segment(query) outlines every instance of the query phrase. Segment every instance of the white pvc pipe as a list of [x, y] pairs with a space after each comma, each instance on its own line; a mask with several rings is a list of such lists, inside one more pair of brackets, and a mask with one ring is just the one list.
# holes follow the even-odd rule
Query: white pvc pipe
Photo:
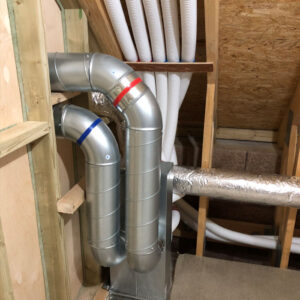
[[180, 220], [180, 215], [179, 211], [175, 210], [172, 210], [172, 232], [174, 232], [174, 230], [178, 227]]
[[[193, 62], [195, 59], [196, 46], [197, 38], [197, 0], [180, 0], [181, 21], [182, 51], [181, 56], [181, 60], [187, 62]], [[193, 73], [182, 73], [181, 77], [180, 100], [180, 106], [183, 101], [190, 83], [191, 78]]]
[[[269, 249], [273, 250], [277, 249], [278, 241], [278, 236], [272, 236], [250, 235], [237, 232], [227, 229], [207, 219], [206, 224], [206, 235], [210, 238], [221, 242], [228, 243], [240, 244]], [[198, 215], [197, 211], [183, 200], [177, 204], [180, 210], [181, 218], [185, 224], [197, 232], [198, 228], [197, 221]], [[300, 238], [293, 238], [291, 249], [291, 252], [294, 253], [300, 254]]]
[[[161, 15], [160, 6], [159, 0], [143, 0], [143, 4], [147, 21], [152, 51], [153, 61], [160, 62], [165, 62], [166, 58], [165, 46], [165, 42], [163, 28], [163, 24]], [[163, 123], [163, 138], [164, 140], [167, 113], [168, 86], [167, 72], [155, 72], [156, 88], [156, 98], [161, 110]], [[162, 159], [165, 160], [166, 159], [162, 151]]]
[[109, 16], [112, 23], [113, 28], [119, 43], [126, 60], [134, 62], [138, 60], [137, 54], [127, 25], [122, 6], [120, 0], [104, 0], [105, 5]]
[[[143, 9], [141, 0], [126, 0], [126, 3], [132, 30], [139, 57], [140, 61], [147, 62], [151, 62], [152, 58], [150, 46], [146, 26]], [[143, 72], [143, 78], [145, 83], [150, 89], [154, 96], [156, 96], [155, 78], [153, 72]]]
[[[163, 148], [166, 156], [166, 158], [174, 162], [177, 160], [172, 155], [175, 139], [178, 119], [178, 112], [180, 104], [180, 73], [168, 73], [168, 106], [166, 124], [165, 130], [165, 134], [163, 138]], [[171, 0], [161, 0], [162, 9], [163, 15], [165, 36], [166, 40], [167, 56], [167, 60], [171, 62], [178, 62], [180, 59], [179, 27], [178, 16], [178, 10], [177, 1]]]
[[163, 17], [164, 29], [166, 42], [167, 54], [167, 60], [169, 61], [178, 62], [180, 59], [180, 52], [179, 33], [178, 10], [177, 1], [171, 0], [161, 0], [161, 2]]

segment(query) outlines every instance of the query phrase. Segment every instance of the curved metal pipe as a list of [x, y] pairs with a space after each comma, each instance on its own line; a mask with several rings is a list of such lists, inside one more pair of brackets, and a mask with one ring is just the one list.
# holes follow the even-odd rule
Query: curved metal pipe
[[109, 267], [120, 263], [125, 257], [125, 251], [124, 242], [120, 237], [120, 156], [117, 143], [111, 131], [99, 117], [88, 110], [72, 105], [57, 105], [53, 108], [56, 136], [63, 137], [79, 144], [84, 153], [86, 162], [86, 191], [89, 243], [93, 253], [98, 262], [103, 266]]
[[171, 172], [173, 176], [174, 189], [180, 193], [199, 196], [205, 196], [220, 199], [259, 204], [293, 207], [300, 208], [300, 179], [295, 177], [289, 177], [277, 175], [258, 175], [227, 170], [209, 169], [191, 169], [183, 167], [174, 166]]
[[94, 54], [58, 53], [48, 55], [49, 63], [51, 87], [53, 91], [99, 91], [105, 94], [122, 113], [127, 123], [126, 160], [126, 239], [127, 259], [130, 267], [135, 271], [146, 272], [152, 269], [159, 260], [160, 252], [158, 245], [158, 226], [160, 179], [160, 166], [162, 123], [161, 113], [153, 94], [129, 66], [113, 57], [98, 53]]

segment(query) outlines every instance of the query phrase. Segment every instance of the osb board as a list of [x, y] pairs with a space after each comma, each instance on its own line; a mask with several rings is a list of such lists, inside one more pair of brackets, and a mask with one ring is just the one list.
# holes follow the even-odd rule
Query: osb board
[[[38, 237], [34, 195], [32, 184], [28, 158], [26, 148], [24, 147], [0, 160], [0, 215], [7, 252], [9, 269], [11, 277], [15, 299], [45, 299], [45, 292], [42, 265]], [[6, 1], [0, 1], [0, 75], [0, 130], [15, 123], [23, 121], [20, 97], [13, 49], [10, 31], [10, 24], [7, 9]]]
[[247, 1], [233, 0], [220, 0], [219, 57], [218, 127], [227, 127], [261, 129], [278, 129], [284, 113], [293, 94], [300, 76], [300, 0], [251, 0]]
[[[68, 270], [71, 289], [71, 299], [76, 299], [79, 290], [82, 284], [82, 269], [81, 254], [80, 231], [79, 216], [77, 212], [71, 217], [64, 217], [64, 237], [65, 247], [68, 265]], [[64, 52], [64, 40], [62, 26], [61, 12], [55, 0], [43, 0], [42, 4], [45, 33], [47, 52]], [[74, 174], [74, 166], [72, 142], [64, 139], [57, 139], [57, 152], [60, 186], [60, 194], [62, 195], [66, 194], [75, 183]]]

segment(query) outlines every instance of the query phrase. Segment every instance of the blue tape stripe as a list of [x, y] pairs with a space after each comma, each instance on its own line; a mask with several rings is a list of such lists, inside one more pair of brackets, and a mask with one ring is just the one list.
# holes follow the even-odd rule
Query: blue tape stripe
[[102, 120], [99, 118], [95, 120], [83, 133], [77, 141], [77, 144], [81, 145], [86, 138], [90, 133]]

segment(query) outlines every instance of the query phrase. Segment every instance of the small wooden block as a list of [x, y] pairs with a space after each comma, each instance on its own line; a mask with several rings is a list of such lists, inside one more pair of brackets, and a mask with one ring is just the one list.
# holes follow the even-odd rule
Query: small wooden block
[[66, 101], [79, 95], [82, 92], [66, 92], [62, 93], [51, 93], [51, 99], [52, 105], [53, 105]]
[[85, 199], [84, 182], [85, 182], [84, 178], [82, 179], [81, 179], [79, 183], [73, 186], [57, 203], [57, 208], [58, 212], [66, 214], [74, 214], [83, 203], [84, 203]]

